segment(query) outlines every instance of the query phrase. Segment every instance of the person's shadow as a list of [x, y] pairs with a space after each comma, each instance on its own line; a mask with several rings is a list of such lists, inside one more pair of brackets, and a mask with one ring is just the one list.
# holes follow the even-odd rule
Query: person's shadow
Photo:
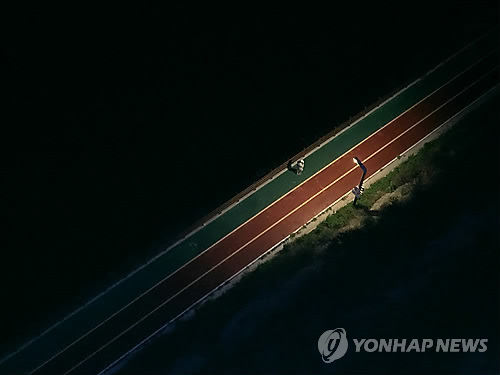
[[368, 215], [371, 216], [379, 216], [380, 214], [380, 210], [372, 210], [369, 208], [363, 205], [359, 205], [358, 208], [359, 209], [363, 211]]

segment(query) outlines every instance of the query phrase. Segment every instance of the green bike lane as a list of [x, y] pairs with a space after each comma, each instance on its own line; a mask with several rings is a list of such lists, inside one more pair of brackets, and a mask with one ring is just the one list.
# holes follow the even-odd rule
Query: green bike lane
[[300, 176], [290, 173], [283, 173], [273, 179], [187, 238], [160, 255], [119, 282], [34, 340], [20, 349], [17, 354], [5, 357], [0, 362], [0, 372], [6, 367], [11, 370], [25, 372], [33, 369], [112, 315], [196, 256], [320, 170], [387, 123], [420, 101], [489, 52], [497, 48], [496, 32], [490, 32], [488, 36], [471, 45], [435, 68], [346, 129], [325, 143], [305, 158], [305, 170]]

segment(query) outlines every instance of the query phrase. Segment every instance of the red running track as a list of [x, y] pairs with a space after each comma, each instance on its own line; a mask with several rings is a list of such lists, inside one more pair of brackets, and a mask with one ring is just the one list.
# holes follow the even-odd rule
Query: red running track
[[205, 251], [136, 300], [37, 368], [32, 373], [60, 374], [75, 373], [88, 374], [106, 370], [211, 292], [257, 259], [348, 192], [359, 182], [360, 174], [359, 167], [353, 163], [353, 156], [359, 157], [368, 169], [367, 178], [436, 129], [498, 83], [497, 53], [483, 59], [376, 132], [352, 149]]

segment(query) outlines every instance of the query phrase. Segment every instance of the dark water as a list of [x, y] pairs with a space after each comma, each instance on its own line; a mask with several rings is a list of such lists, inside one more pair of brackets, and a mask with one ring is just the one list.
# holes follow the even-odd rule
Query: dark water
[[103, 280], [115, 278], [118, 271], [150, 256], [179, 231], [348, 118], [403, 83], [415, 78], [496, 22], [497, 8], [496, 2], [465, 6], [448, 1], [429, 7], [394, 2], [360, 7], [356, 4], [328, 9], [218, 9], [214, 8], [126, 9], [29, 8], [8, 14], [4, 36], [5, 100], [3, 149], [7, 151], [3, 188], [2, 210], [7, 221], [2, 240], [2, 298], [4, 302], [5, 340], [21, 335], [62, 313], [67, 303], [78, 303], [103, 286]]

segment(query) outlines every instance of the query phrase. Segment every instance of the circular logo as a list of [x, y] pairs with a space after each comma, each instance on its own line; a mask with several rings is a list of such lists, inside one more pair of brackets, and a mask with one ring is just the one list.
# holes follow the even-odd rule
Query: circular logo
[[320, 337], [318, 341], [318, 349], [321, 355], [322, 359], [325, 363], [330, 363], [337, 359], [341, 358], [346, 352], [348, 347], [348, 343], [346, 335], [346, 331], [342, 328], [337, 328], [333, 330], [328, 330], [323, 333]]

